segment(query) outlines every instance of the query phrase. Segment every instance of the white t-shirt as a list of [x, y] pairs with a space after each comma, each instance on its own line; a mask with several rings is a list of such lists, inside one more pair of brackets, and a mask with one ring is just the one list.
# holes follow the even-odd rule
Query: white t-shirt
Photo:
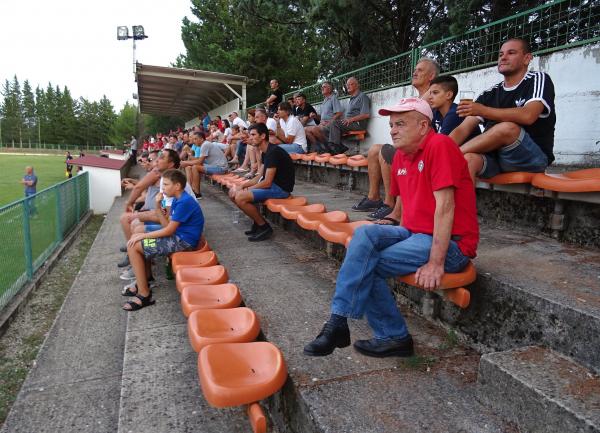
[[276, 133], [277, 128], [277, 124], [276, 120], [270, 117], [267, 119], [266, 125], [268, 129], [275, 132]]
[[291, 136], [295, 137], [293, 142], [301, 146], [306, 153], [307, 147], [307, 141], [303, 126], [299, 120], [294, 116], [290, 115], [286, 122], [282, 119], [279, 120], [281, 128], [284, 132], [286, 137]]
[[[186, 182], [185, 190], [190, 196], [195, 197], [195, 194], [189, 183]], [[170, 207], [174, 198], [175, 197], [171, 197], [164, 195], [165, 205], [165, 207]], [[159, 188], [160, 193], [163, 193], [163, 179], [161, 176], [160, 183], [160, 190]]]
[[247, 129], [247, 125], [246, 122], [239, 117], [237, 117], [233, 119], [232, 124], [234, 125], [238, 125], [240, 129]]
[[224, 132], [225, 140], [228, 144], [230, 142], [231, 138], [232, 132], [231, 128], [227, 127]]

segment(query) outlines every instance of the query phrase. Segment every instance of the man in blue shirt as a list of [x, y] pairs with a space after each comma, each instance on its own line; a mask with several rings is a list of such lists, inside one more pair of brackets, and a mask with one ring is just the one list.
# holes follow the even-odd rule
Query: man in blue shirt
[[171, 205], [170, 220], [162, 212], [161, 203], [163, 196], [162, 192], [156, 195], [156, 213], [162, 227], [158, 230], [142, 233], [133, 234], [127, 244], [130, 261], [137, 281], [123, 288], [123, 295], [133, 298], [122, 306], [125, 311], [135, 311], [147, 306], [153, 305], [152, 294], [148, 284], [150, 269], [146, 262], [149, 259], [158, 256], [165, 256], [174, 252], [192, 250], [199, 244], [203, 230], [204, 218], [200, 207], [195, 198], [184, 191], [187, 181], [185, 176], [180, 170], [170, 169], [163, 172], [163, 189], [165, 196], [175, 197]]
[[25, 174], [20, 183], [25, 186], [25, 196], [28, 197], [32, 195], [36, 194], [36, 188], [38, 179], [34, 172], [33, 167], [27, 166], [25, 170]]

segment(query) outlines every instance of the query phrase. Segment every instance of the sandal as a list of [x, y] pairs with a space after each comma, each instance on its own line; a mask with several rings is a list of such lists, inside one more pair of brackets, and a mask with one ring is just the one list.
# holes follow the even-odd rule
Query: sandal
[[392, 223], [390, 224], [381, 224], [384, 225], [388, 225], [397, 226], [401, 223], [399, 221], [393, 218], [389, 217], [384, 217], [374, 222], [377, 223], [377, 221], [389, 221]]
[[[132, 297], [137, 295], [138, 291], [137, 283], [134, 280], [133, 284], [125, 285], [121, 293], [122, 296]], [[130, 289], [135, 288], [135, 292]]]
[[[141, 302], [141, 304], [136, 303], [132, 299], [131, 301], [127, 301], [123, 307], [123, 310], [128, 311], [136, 311], [145, 307], [150, 306], [155, 304], [155, 300], [152, 300], [152, 291], [151, 293], [145, 297], [139, 294], [135, 294], [134, 297], [138, 298]], [[130, 306], [130, 308], [125, 308], [126, 304]]]

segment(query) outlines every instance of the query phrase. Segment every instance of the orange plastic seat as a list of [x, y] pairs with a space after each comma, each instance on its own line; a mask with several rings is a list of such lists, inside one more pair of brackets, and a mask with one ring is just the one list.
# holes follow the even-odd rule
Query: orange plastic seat
[[198, 369], [201, 388], [206, 399], [212, 406], [221, 408], [249, 404], [261, 400], [275, 393], [283, 386], [287, 379], [287, 370], [282, 353], [276, 346], [267, 342], [252, 342], [248, 343], [233, 343], [211, 344], [206, 346], [200, 351], [198, 359]]
[[349, 243], [356, 228], [363, 225], [372, 224], [372, 222], [364, 220], [346, 223], [332, 222], [325, 222], [320, 225], [317, 230], [320, 236], [327, 241], [347, 246]]
[[345, 165], [348, 159], [347, 155], [343, 154], [336, 154], [338, 155], [334, 155], [329, 158], [328, 163], [332, 165]]
[[210, 285], [227, 283], [228, 279], [227, 269], [220, 265], [198, 268], [197, 267], [191, 268], [181, 268], [175, 275], [177, 290], [181, 293], [184, 287], [188, 285], [195, 284]]
[[503, 185], [514, 184], [523, 184], [521, 183], [529, 184], [532, 180], [536, 173], [523, 172], [505, 172], [507, 173], [502, 173], [491, 178], [478, 178], [479, 181], [487, 183]]
[[304, 154], [294, 153], [292, 154], [290, 154], [290, 158], [295, 161], [298, 160], [302, 160], [302, 155]]
[[301, 159], [304, 161], [314, 161], [316, 156], [318, 155], [317, 152], [310, 152], [312, 153], [303, 154], [301, 155]]
[[293, 197], [289, 197], [284, 199], [269, 199], [265, 201], [266, 206], [270, 211], [275, 213], [279, 213], [283, 205], [306, 205], [307, 201], [306, 197]]
[[600, 168], [592, 168], [557, 174], [550, 174], [538, 173], [533, 179], [532, 184], [539, 188], [557, 192], [567, 192], [571, 193], [586, 192], [600, 192]]
[[171, 265], [173, 273], [175, 273], [180, 269], [184, 267], [204, 267], [218, 265], [218, 260], [215, 252], [211, 251], [199, 252], [201, 251], [185, 251], [183, 252], [178, 252], [171, 255]]
[[[199, 244], [202, 245], [197, 249], [193, 252], [202, 252], [211, 251], [211, 249], [207, 242], [205, 240]], [[175, 254], [177, 254], [176, 252]]]
[[312, 212], [302, 213], [298, 214], [296, 221], [299, 226], [307, 230], [311, 230], [315, 231], [322, 223], [329, 222], [348, 222], [348, 216], [345, 212], [341, 211], [331, 211], [333, 212], [321, 213], [316, 213]]
[[314, 161], [318, 163], [324, 163], [328, 162], [331, 155], [330, 153], [324, 153], [316, 156], [315, 157]]
[[367, 167], [368, 165], [368, 159], [362, 155], [354, 155], [349, 157], [348, 158], [346, 164], [347, 165], [351, 167]]
[[181, 298], [180, 300], [183, 313], [187, 318], [194, 311], [205, 309], [215, 309], [234, 308], [240, 306], [242, 299], [239, 289], [235, 284], [226, 283], [224, 284], [205, 285], [203, 284], [187, 284], [181, 292]]
[[315, 213], [320, 212], [326, 212], [325, 204], [312, 204], [310, 205], [282, 205], [280, 209], [280, 215], [284, 218], [290, 220], [296, 220], [299, 214], [309, 212]]
[[343, 134], [343, 137], [353, 137], [357, 140], [361, 141], [364, 140], [367, 132], [366, 130], [357, 130], [353, 131], [349, 131]]
[[[442, 279], [439, 289], [443, 291], [443, 294], [448, 300], [461, 308], [467, 308], [470, 302], [470, 293], [467, 289], [463, 287], [472, 283], [475, 281], [477, 275], [475, 267], [470, 261], [469, 263], [463, 271], [456, 273], [445, 273]], [[397, 277], [398, 280], [406, 284], [416, 287], [421, 287], [416, 284], [415, 273]]]
[[241, 343], [254, 341], [260, 332], [260, 325], [256, 314], [251, 309], [244, 307], [237, 308], [217, 309], [205, 309], [193, 311], [189, 316], [188, 321], [188, 336], [192, 347], [197, 353], [204, 347], [210, 344], [223, 343]]

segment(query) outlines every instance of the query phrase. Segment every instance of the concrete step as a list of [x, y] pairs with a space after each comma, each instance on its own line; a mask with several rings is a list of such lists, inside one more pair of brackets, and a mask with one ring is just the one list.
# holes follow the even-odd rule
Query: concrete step
[[515, 421], [522, 430], [532, 433], [566, 432], [577, 433], [600, 432], [600, 379], [571, 359], [552, 350], [536, 346], [529, 346], [507, 351], [487, 354], [481, 357], [478, 380], [481, 399], [508, 419]]
[[[600, 250], [571, 246], [555, 240], [489, 224], [481, 221], [481, 239], [475, 263], [478, 271], [478, 279], [471, 287], [471, 303], [468, 309], [462, 310], [447, 302], [440, 302], [440, 319], [459, 331], [479, 351], [501, 351], [524, 345], [544, 345], [568, 356], [596, 372], [600, 372], [600, 333]], [[293, 192], [297, 196], [306, 196], [309, 203], [325, 203], [328, 210], [343, 210], [348, 212], [351, 220], [365, 219], [366, 213], [352, 212], [350, 207], [362, 197], [358, 194], [300, 181]], [[344, 247], [327, 245], [315, 232], [309, 232], [299, 227], [293, 222], [283, 220], [282, 226], [320, 249], [327, 249], [338, 259], [343, 259]], [[397, 284], [395, 288], [419, 311], [423, 295], [423, 291]], [[269, 215], [274, 221], [282, 221], [278, 215]]]
[[[416, 342], [417, 357], [409, 359], [375, 359], [360, 355], [350, 347], [336, 351], [330, 356], [322, 358], [307, 357], [302, 353], [304, 345], [315, 337], [329, 315], [328, 311], [339, 264], [288, 232], [278, 229], [271, 240], [250, 244], [243, 233], [250, 223], [244, 219], [238, 224], [233, 224], [230, 216], [233, 206], [222, 191], [207, 186], [203, 191], [204, 198], [201, 203], [206, 219], [206, 235], [211, 246], [217, 252], [220, 262], [228, 269], [230, 277], [240, 287], [245, 304], [257, 312], [265, 338], [279, 347], [284, 354], [291, 378], [281, 392], [265, 402], [275, 425], [283, 432], [412, 432], [509, 432], [513, 428], [476, 399], [476, 379], [479, 356], [476, 352], [457, 343], [453, 335], [403, 308], [411, 332]], [[353, 340], [372, 336], [364, 321], [351, 321], [350, 326]]]

